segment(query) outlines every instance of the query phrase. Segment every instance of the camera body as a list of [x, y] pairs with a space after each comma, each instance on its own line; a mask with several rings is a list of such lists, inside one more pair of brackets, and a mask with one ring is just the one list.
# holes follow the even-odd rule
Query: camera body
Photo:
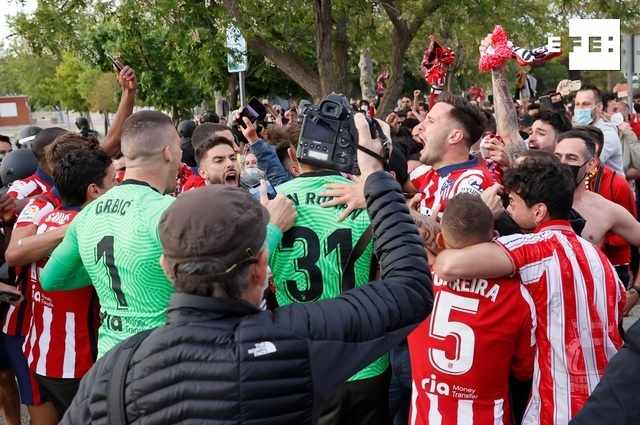
[[309, 105], [304, 114], [297, 150], [297, 157], [299, 161], [321, 168], [327, 168], [350, 174], [357, 174], [357, 145], [358, 135], [354, 122], [354, 112], [346, 97], [340, 94], [331, 93], [317, 105]]

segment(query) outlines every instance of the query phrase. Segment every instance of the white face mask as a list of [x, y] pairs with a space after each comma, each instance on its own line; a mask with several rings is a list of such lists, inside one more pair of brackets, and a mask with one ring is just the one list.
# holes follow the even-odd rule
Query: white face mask
[[619, 125], [623, 123], [624, 121], [624, 117], [621, 112], [617, 112], [613, 114], [612, 113], [610, 120], [610, 122], [616, 125]]

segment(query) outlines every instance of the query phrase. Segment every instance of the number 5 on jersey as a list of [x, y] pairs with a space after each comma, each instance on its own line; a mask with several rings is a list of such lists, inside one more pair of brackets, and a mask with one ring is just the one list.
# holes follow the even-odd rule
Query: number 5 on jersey
[[111, 289], [113, 290], [118, 309], [123, 310], [128, 309], [128, 304], [122, 289], [122, 282], [118, 271], [115, 265], [114, 256], [114, 236], [106, 236], [101, 239], [96, 248], [96, 263], [97, 263], [104, 259], [103, 263], [105, 266], [110, 279]]
[[453, 337], [455, 341], [455, 354], [453, 358], [449, 358], [444, 350], [433, 348], [428, 348], [429, 360], [434, 367], [444, 373], [455, 375], [461, 375], [471, 370], [474, 361], [475, 335], [473, 329], [465, 323], [450, 320], [451, 312], [455, 311], [468, 314], [474, 314], [478, 312], [479, 300], [461, 296], [447, 292], [438, 292], [434, 301], [430, 325], [430, 336], [435, 339], [443, 341], [448, 337]]

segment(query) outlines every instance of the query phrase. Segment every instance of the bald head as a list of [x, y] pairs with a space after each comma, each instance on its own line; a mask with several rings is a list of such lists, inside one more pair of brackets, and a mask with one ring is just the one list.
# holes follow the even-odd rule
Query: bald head
[[171, 119], [166, 115], [160, 112], [148, 110], [133, 113], [125, 122], [123, 127], [122, 142], [121, 150], [126, 160], [135, 162], [144, 161], [160, 155], [165, 147], [170, 146], [178, 137], [177, 132], [173, 126]]

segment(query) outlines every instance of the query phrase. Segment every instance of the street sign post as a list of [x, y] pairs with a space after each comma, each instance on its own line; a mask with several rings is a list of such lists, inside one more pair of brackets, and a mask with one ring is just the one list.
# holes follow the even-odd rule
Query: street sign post
[[239, 73], [240, 100], [241, 107], [245, 106], [246, 95], [245, 91], [245, 74], [248, 68], [247, 48], [246, 41], [237, 27], [231, 25], [227, 28], [226, 37], [226, 46], [229, 50], [227, 55], [228, 69], [229, 73]]

